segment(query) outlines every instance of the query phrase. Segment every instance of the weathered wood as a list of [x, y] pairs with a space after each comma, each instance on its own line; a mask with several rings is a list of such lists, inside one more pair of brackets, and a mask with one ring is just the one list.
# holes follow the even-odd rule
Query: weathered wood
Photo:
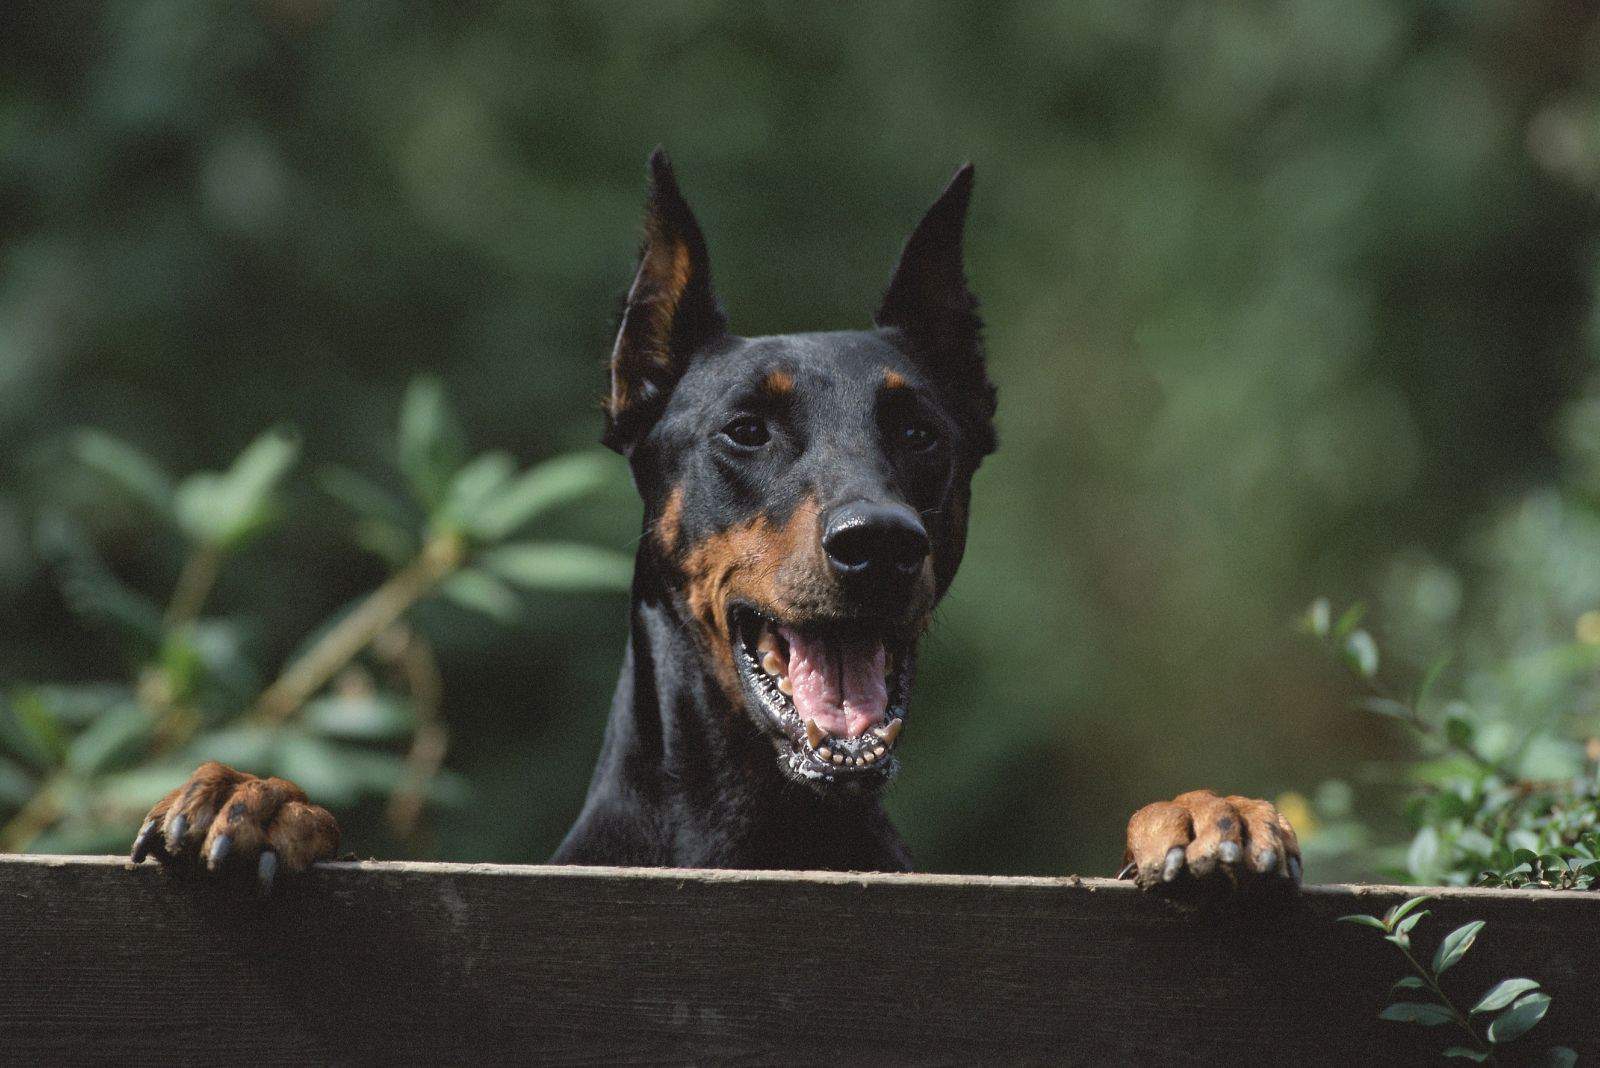
[[[1194, 914], [1107, 880], [765, 873], [386, 863], [331, 864], [283, 885], [270, 901], [114, 858], [0, 857], [0, 1060], [15, 1062], [463, 1063], [722, 1061], [1050, 1061], [1058, 1063], [1397, 1063], [1444, 1046], [1443, 1031], [1377, 1021], [1389, 984], [1403, 973], [1396, 953], [1372, 930], [1333, 922], [1342, 913], [1378, 911], [1416, 891], [1391, 887], [1310, 887], [1291, 905]], [[1556, 1000], [1536, 1038], [1600, 1054], [1600, 894], [1440, 890], [1417, 940], [1427, 950], [1451, 926], [1479, 917], [1489, 924], [1446, 986], [1473, 1000], [1495, 979], [1526, 974], [1542, 981]]]

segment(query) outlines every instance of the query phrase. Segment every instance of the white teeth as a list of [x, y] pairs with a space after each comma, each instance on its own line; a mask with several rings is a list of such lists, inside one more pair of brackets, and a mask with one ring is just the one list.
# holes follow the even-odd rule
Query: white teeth
[[762, 660], [762, 667], [769, 675], [782, 676], [785, 672], [786, 665], [775, 651], [765, 651]]
[[842, 764], [844, 761], [844, 756], [840, 753], [833, 753], [830, 758], [832, 763], [836, 765]]
[[882, 746], [878, 746], [872, 750], [871, 755], [872, 759], [882, 758], [886, 752], [886, 747]]
[[776, 684], [779, 690], [786, 695], [792, 695], [793, 691], [792, 685], [787, 676], [780, 675], [777, 679]]
[[763, 653], [776, 653], [780, 650], [777, 637], [769, 631], [763, 631], [758, 640], [758, 649]]
[[903, 720], [898, 717], [879, 727], [875, 728], [874, 733], [887, 745], [893, 745], [903, 727]]
[[807, 740], [814, 749], [821, 747], [827, 736], [814, 720], [807, 719], [805, 725]]
[[816, 749], [816, 756], [820, 759], [825, 762], [831, 761], [834, 755], [829, 747], [821, 747]]
[[878, 758], [878, 754], [875, 752], [869, 752], [861, 758], [867, 764], [874, 763]]

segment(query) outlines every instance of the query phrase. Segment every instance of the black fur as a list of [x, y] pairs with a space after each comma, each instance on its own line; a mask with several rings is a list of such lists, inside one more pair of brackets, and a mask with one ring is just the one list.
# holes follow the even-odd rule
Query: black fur
[[[961, 265], [961, 237], [973, 175], [964, 166], [915, 230], [901, 257], [871, 330], [748, 338], [730, 334], [711, 285], [705, 242], [660, 150], [652, 158], [645, 247], [613, 356], [606, 442], [627, 456], [645, 506], [645, 534], [637, 554], [629, 645], [600, 756], [583, 810], [553, 860], [572, 863], [803, 869], [906, 870], [910, 858], [880, 806], [879, 794], [892, 769], [826, 781], [803, 780], [784, 766], [787, 738], [726, 684], [732, 636], [707, 623], [703, 556], [734, 533], [754, 529], [785, 557], [775, 578], [763, 571], [759, 608], [798, 625], [880, 635], [908, 653], [955, 574], [964, 548], [969, 480], [994, 443], [994, 390], [984, 371], [980, 320]], [[819, 548], [822, 525], [833, 508], [852, 501], [888, 502], [919, 515], [932, 545], [925, 590], [848, 590], [831, 581]], [[770, 437], [756, 448], [740, 446], [723, 432], [738, 420], [755, 420]], [[686, 282], [672, 271], [685, 262], [691, 268]]]

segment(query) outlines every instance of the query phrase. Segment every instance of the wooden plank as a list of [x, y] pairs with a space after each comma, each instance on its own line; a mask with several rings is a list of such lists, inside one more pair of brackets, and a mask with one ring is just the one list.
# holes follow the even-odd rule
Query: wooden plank
[[[1389, 984], [1403, 973], [1396, 953], [1371, 930], [1333, 921], [1345, 912], [1375, 912], [1418, 891], [1393, 887], [1310, 886], [1292, 904], [1193, 913], [1106, 880], [726, 872], [396, 863], [328, 864], [263, 900], [115, 858], [0, 857], [0, 1059], [9, 1063], [116, 1062], [362, 1063], [764, 1061], [1214, 1063], [1224, 1058], [1287, 1064], [1412, 1062], [1445, 1044], [1442, 1031], [1377, 1021]], [[1542, 981], [1556, 1000], [1538, 1038], [1600, 1055], [1600, 894], [1435, 889], [1434, 915], [1416, 932], [1422, 948], [1469, 918], [1489, 923], [1446, 987], [1472, 1000], [1495, 979], [1526, 974]]]

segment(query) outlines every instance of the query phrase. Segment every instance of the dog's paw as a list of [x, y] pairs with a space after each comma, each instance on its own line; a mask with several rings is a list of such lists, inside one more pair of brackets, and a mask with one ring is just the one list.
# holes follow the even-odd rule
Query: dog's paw
[[266, 891], [280, 870], [300, 872], [314, 862], [334, 856], [341, 836], [335, 819], [325, 808], [312, 804], [296, 784], [280, 778], [259, 778], [214, 761], [202, 764], [183, 785], [172, 791], [151, 809], [134, 841], [130, 858], [137, 864], [150, 855], [165, 864], [186, 863], [218, 873], [228, 870], [252, 872]]
[[1125, 870], [1145, 890], [1203, 885], [1216, 888], [1298, 886], [1303, 873], [1298, 838], [1288, 820], [1269, 802], [1238, 796], [1220, 797], [1207, 789], [1185, 793], [1169, 802], [1157, 802], [1138, 810], [1128, 822]]

